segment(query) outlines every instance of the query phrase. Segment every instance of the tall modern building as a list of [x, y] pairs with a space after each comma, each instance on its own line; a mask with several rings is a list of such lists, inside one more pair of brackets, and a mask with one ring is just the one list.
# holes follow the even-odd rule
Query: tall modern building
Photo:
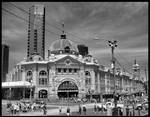
[[1, 76], [2, 80], [1, 78], [2, 82], [5, 82], [6, 80], [6, 74], [8, 73], [9, 61], [9, 46], [4, 44], [2, 44], [2, 50], [1, 48], [2, 52], [2, 57], [1, 55], [2, 59], [1, 72], [2, 70], [1, 75]]
[[28, 44], [27, 51], [27, 57], [30, 58], [33, 54], [37, 54], [44, 58], [45, 56], [45, 9], [44, 5], [34, 5], [30, 8], [29, 9], [29, 20], [28, 35], [28, 41], [27, 46]]

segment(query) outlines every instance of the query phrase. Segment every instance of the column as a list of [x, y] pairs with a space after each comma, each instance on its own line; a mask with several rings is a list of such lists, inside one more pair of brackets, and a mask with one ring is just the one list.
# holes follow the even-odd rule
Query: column
[[25, 97], [25, 88], [23, 88], [23, 100]]
[[24, 69], [23, 68], [22, 75], [22, 81], [26, 81], [26, 73]]

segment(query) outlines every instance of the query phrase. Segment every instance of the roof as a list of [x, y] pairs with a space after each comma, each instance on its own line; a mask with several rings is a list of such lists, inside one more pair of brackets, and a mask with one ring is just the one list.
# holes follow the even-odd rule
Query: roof
[[55, 41], [51, 44], [51, 45], [49, 49], [51, 51], [55, 51], [64, 49], [66, 46], [69, 46], [71, 50], [73, 50], [77, 52], [78, 52], [78, 50], [76, 44], [70, 40], [66, 39], [60, 39]]
[[[27, 87], [31, 86], [31, 83], [26, 81], [15, 81], [13, 82], [2, 82], [2, 88], [6, 88], [15, 87]], [[32, 84], [32, 86], [33, 86], [33, 85]]]

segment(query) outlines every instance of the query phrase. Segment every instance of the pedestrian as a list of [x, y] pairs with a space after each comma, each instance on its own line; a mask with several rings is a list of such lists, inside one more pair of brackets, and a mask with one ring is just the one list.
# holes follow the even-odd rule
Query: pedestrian
[[14, 114], [16, 114], [17, 110], [17, 105], [15, 104], [13, 105], [14, 109]]
[[98, 111], [97, 110], [97, 106], [95, 102], [94, 107], [94, 112]]
[[123, 108], [121, 108], [121, 115], [119, 116], [123, 116]]
[[100, 105], [97, 105], [97, 111], [100, 112]]
[[86, 115], [86, 105], [84, 103], [83, 108], [84, 115]]
[[132, 116], [132, 112], [130, 108], [129, 112], [129, 116]]
[[135, 116], [135, 109], [133, 104], [133, 116]]
[[126, 116], [129, 116], [129, 108], [127, 104], [126, 111]]
[[122, 108], [118, 107], [119, 115], [117, 116], [123, 116]]
[[43, 109], [43, 115], [46, 115], [47, 113], [47, 109], [46, 104], [44, 104]]
[[140, 116], [140, 108], [138, 108], [138, 116]]
[[79, 105], [79, 114], [81, 115], [82, 112], [81, 105]]
[[60, 106], [59, 109], [59, 113], [63, 112], [62, 111], [62, 106]]
[[68, 105], [67, 110], [67, 116], [71, 115], [70, 114], [70, 107]]
[[19, 107], [19, 103], [17, 101], [16, 110], [16, 114], [19, 114], [20, 110]]
[[101, 109], [103, 114], [104, 110], [103, 103], [102, 104], [102, 108]]
[[13, 104], [11, 104], [10, 109], [12, 116], [13, 116], [14, 111]]
[[21, 103], [19, 103], [19, 109], [21, 112]]

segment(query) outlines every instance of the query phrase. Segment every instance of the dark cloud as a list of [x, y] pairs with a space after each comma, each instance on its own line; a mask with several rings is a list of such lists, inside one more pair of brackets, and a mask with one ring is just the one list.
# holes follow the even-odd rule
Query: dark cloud
[[[52, 42], [60, 38], [62, 27], [61, 25], [62, 21], [65, 23], [65, 29], [67, 32], [67, 38], [74, 42], [82, 44], [86, 44], [89, 48], [90, 54], [97, 58], [101, 64], [107, 65], [109, 66], [110, 61], [111, 57], [110, 48], [108, 45], [107, 41], [102, 40], [98, 41], [94, 41], [93, 38], [97, 37], [100, 39], [110, 40], [114, 39], [118, 40], [118, 46], [116, 49], [120, 50], [121, 54], [128, 60], [131, 61], [135, 58], [139, 59], [140, 65], [143, 66], [147, 66], [148, 62], [148, 17], [148, 2], [85, 2], [26, 2], [12, 2], [15, 4], [25, 10], [28, 11], [31, 6], [35, 4], [44, 4], [46, 7], [46, 27], [45, 44], [46, 48], [45, 53], [47, 57], [47, 50], [49, 49]], [[26, 57], [27, 42], [27, 35], [28, 23], [2, 10], [2, 38], [10, 47], [10, 70], [14, 64]], [[27, 20], [28, 20], [28, 14], [16, 8], [8, 2], [4, 2], [6, 3], [2, 3], [2, 7], [10, 11]], [[123, 65], [124, 63], [128, 69], [131, 68], [132, 63], [128, 64], [120, 58], [119, 58]]]

